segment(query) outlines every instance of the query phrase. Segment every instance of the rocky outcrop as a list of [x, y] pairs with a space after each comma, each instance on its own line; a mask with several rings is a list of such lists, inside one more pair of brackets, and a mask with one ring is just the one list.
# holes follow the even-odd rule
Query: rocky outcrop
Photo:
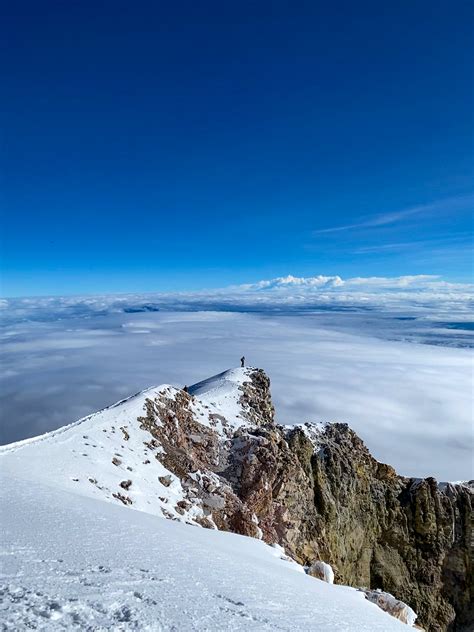
[[253, 369], [248, 374], [249, 380], [243, 383], [240, 388], [242, 393], [239, 402], [242, 408], [246, 420], [252, 424], [259, 426], [273, 425], [275, 412], [271, 397], [270, 388], [270, 380], [263, 370], [259, 369]]
[[306, 571], [308, 575], [315, 577], [327, 583], [334, 584], [334, 573], [332, 567], [328, 564], [317, 559], [312, 565], [308, 567]]
[[246, 370], [246, 379], [238, 386], [241, 424], [235, 426], [223, 414], [212, 412], [204, 419], [198, 389], [173, 393], [164, 391], [146, 403], [146, 414], [139, 419], [141, 428], [149, 432], [159, 461], [180, 480], [187, 497], [175, 511], [196, 507], [196, 521], [203, 525], [261, 538], [284, 547], [285, 552], [301, 563], [310, 566], [319, 559], [333, 566], [336, 582], [387, 592], [409, 605], [419, 616], [418, 623], [428, 631], [471, 630], [474, 624], [473, 547], [473, 489], [468, 485], [438, 485], [434, 479], [417, 480], [397, 475], [393, 468], [375, 461], [362, 441], [346, 424], [304, 425], [285, 427], [275, 424], [268, 377], [259, 369]]
[[[289, 444], [296, 445], [302, 467], [312, 470], [315, 516], [318, 549], [317, 556], [333, 565], [338, 580], [352, 585], [378, 588], [391, 593], [409, 605], [418, 613], [420, 623], [429, 630], [470, 629], [473, 621], [472, 604], [473, 589], [472, 580], [472, 490], [462, 485], [439, 486], [434, 479], [416, 480], [398, 476], [392, 468], [377, 462], [354, 432], [345, 424], [332, 424], [325, 428], [311, 457], [301, 447], [304, 442], [299, 428], [289, 432]], [[299, 542], [294, 550], [297, 555], [302, 555]]]
[[395, 618], [410, 626], [414, 626], [417, 616], [413, 610], [409, 606], [393, 597], [391, 594], [378, 590], [363, 590], [367, 599]]

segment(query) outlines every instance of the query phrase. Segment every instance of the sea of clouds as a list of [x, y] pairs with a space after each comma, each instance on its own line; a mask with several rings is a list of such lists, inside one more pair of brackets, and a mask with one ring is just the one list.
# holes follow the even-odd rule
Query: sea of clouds
[[144, 388], [162, 383], [188, 385], [236, 365], [243, 353], [251, 365], [264, 368], [271, 377], [278, 422], [287, 424], [326, 420], [347, 421], [365, 441], [377, 459], [393, 464], [401, 474], [413, 476], [435, 475], [439, 480], [464, 480], [474, 477], [472, 458], [474, 446], [472, 409], [473, 335], [471, 318], [472, 292], [468, 285], [448, 284], [434, 277], [402, 277], [398, 279], [353, 279], [345, 282], [337, 277], [285, 278], [222, 290], [184, 294], [7, 299], [3, 303], [0, 443], [6, 443], [52, 430]]
[[436, 276], [421, 275], [387, 278], [383, 277], [351, 278], [345, 280], [338, 276], [319, 276], [305, 278], [290, 276], [219, 289], [180, 293], [130, 294], [103, 296], [32, 297], [0, 300], [4, 323], [26, 320], [47, 320], [77, 316], [87, 316], [126, 312], [166, 310], [207, 310], [253, 312], [298, 312], [312, 310], [354, 311], [384, 311], [389, 314], [399, 312], [446, 318], [454, 314], [470, 317], [474, 308], [474, 293], [472, 284], [449, 283]]

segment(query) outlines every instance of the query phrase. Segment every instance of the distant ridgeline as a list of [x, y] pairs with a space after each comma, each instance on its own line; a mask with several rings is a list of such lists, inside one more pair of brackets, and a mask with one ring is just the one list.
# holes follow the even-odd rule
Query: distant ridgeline
[[166, 386], [150, 389], [39, 440], [32, 440], [21, 450], [32, 476], [42, 480], [63, 478], [64, 485], [72, 487], [76, 493], [98, 497], [176, 520], [242, 534], [280, 545], [291, 558], [308, 567], [331, 565], [337, 583], [386, 591], [407, 604], [418, 614], [418, 623], [428, 631], [474, 630], [473, 541], [473, 483], [439, 484], [432, 478], [421, 480], [399, 476], [391, 466], [376, 462], [360, 438], [344, 423], [283, 426], [275, 424], [268, 376], [260, 369], [245, 368], [228, 371], [184, 390]]

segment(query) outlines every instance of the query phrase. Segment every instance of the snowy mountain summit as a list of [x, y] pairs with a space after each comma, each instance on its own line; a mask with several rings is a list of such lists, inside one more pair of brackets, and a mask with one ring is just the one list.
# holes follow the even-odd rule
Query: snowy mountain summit
[[[185, 389], [167, 385], [151, 388], [50, 434], [0, 448], [3, 506], [4, 555], [1, 615], [7, 629], [61, 629], [77, 626], [88, 629], [199, 630], [396, 630], [416, 619], [429, 630], [470, 629], [472, 622], [472, 559], [470, 555], [472, 491], [467, 485], [438, 486], [432, 478], [423, 481], [399, 477], [391, 467], [377, 462], [347, 424], [302, 424], [284, 427], [275, 423], [268, 376], [258, 368], [232, 369]], [[335, 586], [308, 575], [328, 579], [334, 570]]]

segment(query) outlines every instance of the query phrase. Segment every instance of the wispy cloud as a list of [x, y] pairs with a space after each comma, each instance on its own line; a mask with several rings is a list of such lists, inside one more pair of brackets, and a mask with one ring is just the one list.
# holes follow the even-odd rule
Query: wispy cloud
[[397, 252], [405, 250], [418, 250], [428, 248], [435, 253], [434, 247], [437, 253], [440, 249], [457, 247], [457, 249], [472, 248], [472, 239], [463, 235], [439, 239], [417, 240], [405, 242], [399, 242], [380, 244], [361, 247], [353, 251], [357, 254], [366, 254], [382, 252]]
[[366, 218], [354, 223], [314, 230], [313, 235], [332, 233], [365, 228], [372, 228], [396, 224], [414, 216], [430, 215], [447, 210], [456, 210], [468, 204], [474, 204], [474, 195], [469, 195], [444, 199], [428, 204], [414, 206], [392, 212], [379, 214]]

